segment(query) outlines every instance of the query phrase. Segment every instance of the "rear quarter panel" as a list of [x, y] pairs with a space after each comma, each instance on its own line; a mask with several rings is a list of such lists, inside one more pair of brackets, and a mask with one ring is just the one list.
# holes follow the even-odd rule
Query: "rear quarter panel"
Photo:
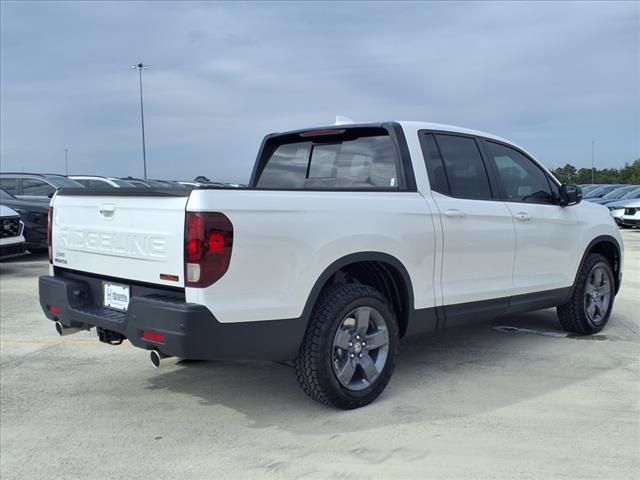
[[316, 281], [329, 265], [349, 254], [369, 251], [385, 253], [398, 259], [406, 268], [412, 281], [416, 309], [434, 305], [433, 271], [434, 267], [434, 237], [433, 222], [428, 207], [419, 193], [390, 192], [334, 192], [235, 190], [194, 190], [187, 205], [187, 211], [215, 211], [224, 213], [232, 222], [234, 229], [234, 242], [230, 266], [226, 274], [216, 284], [204, 289], [186, 288], [187, 300], [206, 305], [221, 323], [296, 318], [301, 315], [308, 297]]

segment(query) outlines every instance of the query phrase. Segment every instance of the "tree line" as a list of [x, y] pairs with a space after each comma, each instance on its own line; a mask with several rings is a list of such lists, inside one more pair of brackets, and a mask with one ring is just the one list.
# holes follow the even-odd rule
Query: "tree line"
[[640, 184], [640, 158], [631, 163], [625, 163], [624, 167], [619, 169], [613, 168], [599, 169], [595, 169], [594, 181], [592, 181], [592, 170], [589, 168], [582, 168], [578, 169], [570, 164], [551, 170], [553, 174], [560, 182], [568, 184], [589, 184], [593, 183], [600, 184]]

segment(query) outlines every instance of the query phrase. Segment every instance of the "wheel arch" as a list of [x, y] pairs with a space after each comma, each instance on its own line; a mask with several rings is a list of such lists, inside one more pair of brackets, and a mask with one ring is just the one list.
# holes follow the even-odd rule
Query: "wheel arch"
[[621, 259], [622, 251], [619, 243], [613, 236], [607, 235], [600, 235], [591, 240], [585, 249], [574, 278], [573, 287], [575, 289], [580, 270], [583, 264], [588, 255], [592, 253], [597, 253], [602, 255], [609, 260], [614, 272], [615, 290], [615, 294], [619, 291], [621, 284]]
[[328, 286], [341, 281], [348, 283], [353, 280], [376, 288], [387, 298], [394, 308], [397, 318], [400, 336], [405, 335], [414, 307], [414, 294], [412, 282], [408, 272], [400, 260], [393, 256], [382, 252], [369, 251], [349, 254], [333, 262], [323, 271], [314, 284], [308, 296], [301, 316], [307, 326], [314, 306], [322, 290]]

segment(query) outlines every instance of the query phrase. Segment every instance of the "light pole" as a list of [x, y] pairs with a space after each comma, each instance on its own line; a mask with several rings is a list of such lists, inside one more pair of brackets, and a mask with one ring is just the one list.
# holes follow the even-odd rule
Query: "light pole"
[[68, 175], [68, 150], [69, 149], [65, 148], [65, 175], [69, 176]]
[[143, 164], [144, 172], [144, 179], [147, 180], [146, 155], [145, 135], [144, 122], [143, 97], [142, 74], [143, 70], [146, 70], [150, 67], [141, 63], [136, 64], [131, 67], [139, 71], [139, 78], [140, 100], [141, 116], [142, 138]]
[[594, 158], [594, 149], [595, 141], [592, 141], [592, 163], [591, 169], [592, 175], [591, 174], [592, 184], [596, 183], [595, 182], [595, 177]]

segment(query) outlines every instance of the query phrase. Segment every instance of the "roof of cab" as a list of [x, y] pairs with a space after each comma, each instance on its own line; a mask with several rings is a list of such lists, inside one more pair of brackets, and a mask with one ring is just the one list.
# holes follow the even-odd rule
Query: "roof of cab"
[[392, 123], [399, 124], [405, 132], [409, 131], [416, 132], [420, 130], [431, 130], [479, 136], [512, 145], [526, 153], [530, 156], [532, 156], [527, 150], [507, 139], [493, 134], [463, 127], [445, 124], [415, 121], [408, 121], [392, 120], [394, 121], [370, 122], [371, 121], [363, 122], [341, 123], [332, 125], [318, 126], [274, 133], [267, 136], [277, 136], [285, 134], [292, 134], [301, 133], [305, 131], [341, 128], [366, 127], [379, 127], [385, 124]]
[[454, 133], [460, 133], [488, 138], [511, 144], [514, 144], [510, 140], [485, 132], [452, 125], [426, 122], [410, 121], [397, 121], [404, 129], [419, 130], [432, 130], [449, 132]]

